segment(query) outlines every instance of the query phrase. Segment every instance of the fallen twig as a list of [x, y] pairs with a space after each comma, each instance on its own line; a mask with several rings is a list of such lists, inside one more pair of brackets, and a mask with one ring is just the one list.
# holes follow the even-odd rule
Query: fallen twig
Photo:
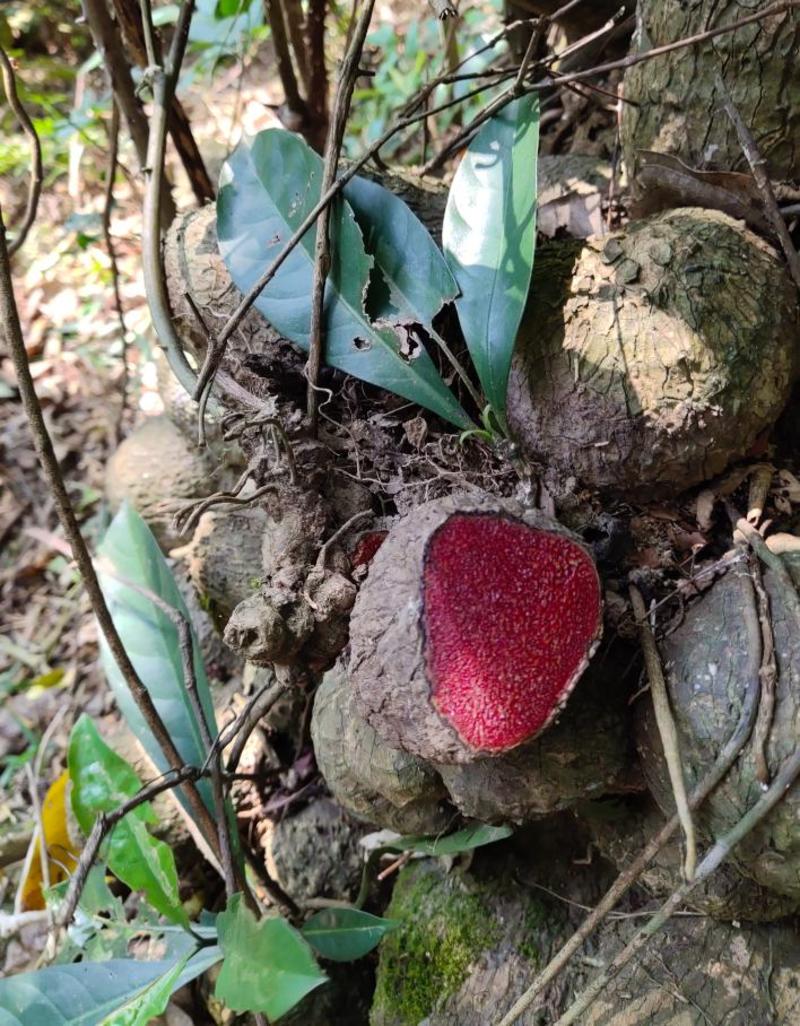
[[657, 727], [660, 735], [678, 816], [685, 836], [686, 850], [683, 870], [686, 880], [693, 879], [697, 856], [695, 832], [688, 801], [680, 751], [680, 744], [672, 712], [657, 646], [648, 620], [646, 608], [641, 593], [633, 584], [628, 590], [639, 632]]
[[759, 150], [754, 137], [734, 103], [721, 74], [717, 73], [715, 84], [722, 98], [723, 106], [737, 133], [741, 147], [763, 199], [766, 215], [779, 241], [785, 255], [794, 282], [800, 289], [800, 259], [775, 197], [769, 177], [766, 170], [766, 162]]
[[722, 837], [712, 847], [699, 864], [693, 880], [686, 882], [676, 889], [659, 911], [633, 938], [608, 966], [586, 989], [557, 1021], [555, 1026], [570, 1026], [578, 1021], [612, 979], [639, 953], [699, 884], [708, 879], [730, 855], [735, 848], [772, 810], [784, 796], [800, 774], [800, 745], [790, 757], [786, 760], [770, 786], [750, 810]]
[[[540, 972], [529, 987], [496, 1026], [512, 1026], [549, 984], [553, 982], [587, 939], [603, 921], [672, 836], [679, 825], [678, 815], [674, 815], [618, 877], [593, 911]], [[727, 774], [751, 735], [759, 704], [761, 656], [761, 635], [752, 582], [747, 570], [739, 570], [737, 575], [745, 592], [743, 605], [749, 660], [743, 677], [749, 682], [746, 693], [742, 696], [739, 719], [733, 732], [719, 753], [711, 769], [690, 794], [689, 805], [692, 810], [696, 809]]]

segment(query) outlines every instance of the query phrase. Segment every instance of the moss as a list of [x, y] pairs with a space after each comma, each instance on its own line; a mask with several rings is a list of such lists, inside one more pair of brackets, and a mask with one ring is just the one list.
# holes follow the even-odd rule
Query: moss
[[563, 914], [521, 886], [505, 873], [494, 873], [489, 877], [448, 873], [438, 861], [427, 860], [408, 867], [400, 873], [386, 917], [400, 921], [402, 926], [383, 940], [371, 1017], [371, 1026], [416, 1026], [430, 1017], [436, 1022], [448, 999], [458, 992], [463, 994], [465, 984], [483, 953], [493, 952], [488, 961], [499, 960], [505, 965], [513, 964], [524, 976], [536, 970], [544, 961], [563, 922]]
[[386, 916], [404, 924], [384, 939], [371, 1020], [377, 1026], [415, 1026], [433, 1011], [437, 1004], [457, 991], [468, 975], [470, 963], [499, 938], [499, 927], [481, 898], [467, 891], [458, 876], [442, 876], [431, 863], [420, 863], [403, 871], [398, 879]]

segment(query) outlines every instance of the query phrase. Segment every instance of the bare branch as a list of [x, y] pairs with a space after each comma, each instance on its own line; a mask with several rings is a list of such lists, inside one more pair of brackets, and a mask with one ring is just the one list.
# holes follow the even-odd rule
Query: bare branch
[[[0, 333], [5, 349], [11, 353], [23, 406], [32, 432], [34, 443], [62, 525], [90, 599], [93, 610], [111, 652], [138, 708], [171, 767], [176, 770], [183, 766], [183, 761], [152, 700], [129, 657], [114, 624], [104, 597], [62, 476], [60, 468], [33, 384], [13, 290], [2, 215], [0, 210]], [[214, 824], [195, 786], [186, 787], [186, 794], [194, 814], [212, 846], [216, 848]]]
[[694, 875], [697, 855], [695, 831], [688, 802], [679, 742], [660, 659], [642, 595], [636, 587], [631, 584], [629, 593], [642, 647], [655, 718], [662, 745], [678, 816], [685, 835], [686, 849], [684, 873], [686, 879], [691, 880]]
[[741, 147], [749, 165], [756, 184], [762, 196], [766, 215], [785, 255], [795, 285], [800, 289], [800, 259], [775, 197], [766, 167], [766, 162], [759, 150], [755, 138], [736, 107], [720, 73], [716, 77], [716, 87], [722, 97], [724, 108], [737, 133]]
[[42, 154], [40, 141], [32, 122], [18, 96], [13, 65], [5, 52], [0, 45], [0, 72], [8, 102], [22, 130], [29, 140], [30, 150], [30, 171], [28, 192], [25, 211], [22, 222], [16, 230], [16, 237], [8, 247], [8, 256], [13, 256], [22, 246], [35, 220], [43, 178]]
[[699, 864], [694, 879], [677, 888], [661, 908], [587, 988], [558, 1020], [555, 1026], [570, 1026], [577, 1022], [613, 978], [634, 958], [638, 955], [698, 885], [710, 877], [730, 855], [736, 847], [769, 813], [784, 796], [800, 774], [800, 746], [788, 757], [771, 785], [745, 815], [725, 835], [718, 839]]
[[[336, 97], [326, 142], [324, 167], [320, 190], [323, 195], [329, 191], [335, 180], [354, 87], [359, 71], [359, 64], [376, 0], [365, 0], [351, 41], [340, 68]], [[330, 266], [330, 248], [329, 225], [330, 205], [326, 204], [318, 217], [316, 230], [310, 332], [310, 346], [306, 372], [308, 382], [307, 397], [307, 414], [312, 434], [317, 434], [317, 389], [324, 348], [324, 290]]]

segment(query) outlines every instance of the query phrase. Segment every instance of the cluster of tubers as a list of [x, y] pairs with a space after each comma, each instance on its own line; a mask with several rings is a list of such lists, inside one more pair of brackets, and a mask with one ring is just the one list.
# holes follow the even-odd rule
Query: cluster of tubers
[[[648, 698], [632, 700], [634, 651], [604, 624], [604, 592], [594, 554], [583, 537], [523, 502], [454, 484], [451, 493], [392, 517], [391, 497], [351, 481], [345, 489], [325, 467], [330, 454], [309, 442], [300, 476], [279, 478], [252, 506], [208, 508], [188, 538], [176, 532], [173, 514], [185, 504], [231, 486], [243, 462], [219, 444], [200, 454], [191, 442], [195, 411], [165, 398], [166, 416], [148, 422], [123, 444], [109, 468], [108, 496], [113, 505], [128, 497], [180, 560], [229, 647], [250, 664], [312, 674], [317, 684], [310, 729], [318, 767], [338, 805], [362, 822], [408, 834], [440, 834], [463, 819], [531, 824], [561, 812], [578, 820], [605, 864], [623, 870], [674, 810], [670, 780]], [[557, 239], [539, 247], [533, 290], [517, 341], [508, 394], [508, 424], [523, 456], [558, 502], [585, 490], [596, 503], [669, 501], [751, 455], [774, 427], [797, 380], [800, 315], [796, 288], [775, 249], [746, 225], [717, 210], [684, 207], [633, 220], [618, 231], [581, 240]], [[773, 1000], [755, 988], [715, 988], [712, 1003], [719, 1022], [797, 1021], [797, 950], [789, 928], [737, 926], [778, 920], [800, 909], [800, 787], [795, 785], [714, 876], [691, 896], [691, 909], [723, 921], [711, 939], [696, 920], [672, 922], [663, 945], [685, 968], [693, 1001], [707, 972], [729, 979], [749, 963], [767, 967], [774, 943], [793, 965], [776, 979]], [[659, 641], [688, 787], [698, 784], [728, 739], [760, 665], [761, 641], [751, 633], [752, 567], [743, 554], [691, 604], [676, 629]], [[800, 600], [782, 575], [766, 569], [763, 577], [775, 639], [775, 714], [695, 815], [701, 848], [737, 823], [796, 744], [800, 725]], [[189, 353], [201, 361], [206, 341], [187, 295], [215, 331], [239, 300], [217, 250], [213, 207], [176, 221], [166, 243], [170, 298]], [[709, 97], [703, 81], [686, 81], [677, 58], [660, 66], [676, 105], [672, 119], [654, 119], [653, 82], [640, 65], [625, 75], [626, 97], [635, 99], [622, 125], [629, 172], [635, 172], [641, 149], [673, 149], [694, 167], [704, 161], [689, 145]], [[277, 418], [296, 430], [304, 386], [300, 355], [251, 309], [230, 341], [225, 370], [250, 393], [272, 401]], [[585, 1021], [592, 1026], [688, 1025], [665, 980], [642, 967], [627, 970]], [[507, 963], [530, 974], [514, 905], [502, 941], [478, 962], [493, 988]], [[639, 880], [644, 893], [664, 899], [680, 884], [682, 853], [677, 838], [664, 847]], [[638, 43], [670, 41], [686, 4], [639, 2]], [[794, 13], [771, 19], [750, 50], [738, 34], [729, 39], [730, 55], [754, 60], [797, 30]], [[793, 134], [769, 116], [762, 134], [775, 177], [788, 177], [795, 164]], [[470, 1026], [481, 1001], [472, 979], [424, 1022]], [[403, 183], [404, 196], [435, 227], [442, 214], [443, 193]], [[731, 130], [718, 119], [710, 127], [705, 149], [733, 167]], [[605, 960], [624, 928], [606, 926], [594, 949]], [[564, 930], [563, 920], [553, 914], [539, 933], [545, 951]], [[375, 1005], [373, 1026], [407, 1026], [402, 1014]], [[791, 81], [765, 81], [763, 94], [781, 100]], [[629, 990], [636, 996], [624, 1014], [618, 1003]], [[409, 968], [407, 950], [394, 967]]]

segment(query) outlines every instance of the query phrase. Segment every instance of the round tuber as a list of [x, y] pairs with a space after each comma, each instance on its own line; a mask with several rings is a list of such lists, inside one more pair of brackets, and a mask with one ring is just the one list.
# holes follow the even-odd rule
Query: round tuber
[[782, 262], [769, 245], [732, 218], [716, 211], [681, 209], [630, 224], [622, 231], [585, 241], [544, 246], [537, 252], [536, 280], [519, 335], [509, 383], [508, 424], [527, 455], [552, 469], [562, 482], [571, 475], [594, 489], [641, 500], [675, 494], [721, 472], [731, 461], [743, 457], [780, 414], [795, 378], [799, 325], [796, 289]]
[[487, 495], [449, 496], [422, 505], [395, 524], [374, 557], [354, 605], [350, 624], [351, 652], [348, 671], [362, 715], [387, 742], [431, 761], [454, 764], [509, 751], [544, 730], [563, 707], [595, 648], [602, 629], [600, 582], [591, 556], [571, 534], [554, 521]]

